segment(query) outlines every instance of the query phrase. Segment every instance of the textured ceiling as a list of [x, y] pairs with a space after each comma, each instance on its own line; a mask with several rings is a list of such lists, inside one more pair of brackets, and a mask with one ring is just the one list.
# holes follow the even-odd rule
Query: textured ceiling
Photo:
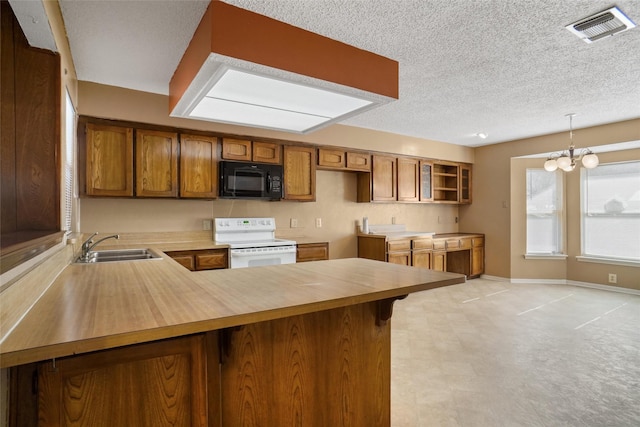
[[[563, 26], [612, 6], [609, 0], [227, 0], [226, 2], [397, 60], [400, 66], [400, 100], [347, 120], [344, 124], [469, 146], [475, 146], [568, 130], [567, 113], [578, 113], [573, 122], [575, 129], [640, 117], [640, 27], [592, 44], [585, 43], [567, 31]], [[61, 7], [79, 79], [167, 95], [169, 81], [209, 1], [131, 1], [61, 0]], [[640, 1], [620, 0], [615, 4], [640, 25]], [[474, 135], [481, 131], [490, 136], [484, 141]]]

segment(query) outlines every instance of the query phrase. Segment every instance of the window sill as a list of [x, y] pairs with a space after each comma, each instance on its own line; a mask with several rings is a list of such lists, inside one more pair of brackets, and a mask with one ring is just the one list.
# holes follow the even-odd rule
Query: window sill
[[530, 260], [566, 260], [568, 256], [569, 255], [563, 254], [526, 254], [525, 253], [524, 258]]
[[619, 265], [636, 267], [640, 267], [640, 261], [628, 260], [616, 259], [599, 257], [589, 256], [577, 256], [576, 260], [580, 262], [598, 263], [603, 264]]

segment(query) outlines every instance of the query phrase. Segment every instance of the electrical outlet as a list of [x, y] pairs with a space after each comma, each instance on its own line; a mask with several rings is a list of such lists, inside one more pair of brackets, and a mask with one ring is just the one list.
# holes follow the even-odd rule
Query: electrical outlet
[[320, 218], [316, 218], [315, 220], [315, 224], [316, 228], [321, 228], [322, 226], [322, 219]]
[[396, 220], [395, 216], [392, 216], [391, 219], [391, 224], [396, 224]]
[[290, 221], [290, 228], [297, 228], [298, 226], [298, 220], [294, 218], [291, 218]]
[[211, 230], [212, 228], [212, 220], [208, 219], [204, 219], [202, 224], [203, 230]]
[[611, 273], [609, 273], [608, 276], [608, 282], [613, 284], [617, 283], [617, 274]]

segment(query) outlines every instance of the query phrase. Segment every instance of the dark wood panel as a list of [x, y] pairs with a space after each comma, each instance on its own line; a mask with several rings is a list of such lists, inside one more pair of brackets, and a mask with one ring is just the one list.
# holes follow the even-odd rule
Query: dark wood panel
[[178, 426], [191, 427], [207, 425], [207, 390], [205, 344], [203, 335], [186, 337], [67, 358], [57, 361], [55, 368], [50, 361], [39, 365], [39, 426]]
[[3, 234], [17, 231], [15, 172], [15, 89], [14, 78], [15, 74], [13, 25], [14, 21], [8, 2], [2, 0], [1, 5], [1, 55], [0, 64], [1, 68], [0, 75], [0, 102], [1, 106], [0, 119], [0, 173], [1, 199], [0, 203], [1, 213], [1, 220], [0, 227]]
[[325, 427], [335, 425], [372, 426], [388, 426], [390, 422], [390, 325], [376, 326], [376, 303], [363, 304], [243, 326], [240, 330], [224, 332], [227, 336], [222, 372], [223, 426], [258, 426], [273, 425]]
[[59, 230], [59, 144], [60, 136], [59, 125], [60, 119], [59, 115], [60, 89], [59, 56], [42, 50], [28, 47], [26, 41], [16, 44], [15, 57], [15, 102], [16, 172], [17, 218], [17, 229], [22, 230], [30, 229], [41, 230]]

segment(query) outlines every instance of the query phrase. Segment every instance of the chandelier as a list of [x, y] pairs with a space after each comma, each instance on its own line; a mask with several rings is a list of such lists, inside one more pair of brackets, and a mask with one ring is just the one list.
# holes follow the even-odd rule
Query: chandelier
[[597, 167], [599, 163], [598, 157], [589, 148], [581, 149], [576, 156], [573, 139], [572, 120], [575, 113], [565, 115], [569, 117], [570, 125], [570, 143], [568, 151], [564, 151], [561, 153], [551, 153], [544, 164], [545, 170], [551, 172], [559, 168], [566, 172], [570, 172], [574, 170], [577, 162], [581, 160], [584, 167], [590, 169]]

